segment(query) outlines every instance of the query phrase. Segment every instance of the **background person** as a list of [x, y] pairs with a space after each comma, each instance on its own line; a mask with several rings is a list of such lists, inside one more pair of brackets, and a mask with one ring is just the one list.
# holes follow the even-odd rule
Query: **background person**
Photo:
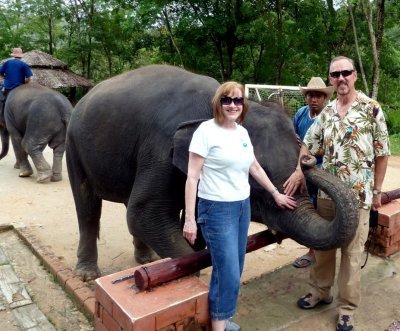
[[[305, 95], [306, 99], [307, 105], [300, 108], [296, 113], [293, 121], [296, 134], [297, 134], [302, 142], [308, 129], [314, 122], [317, 117], [330, 99], [334, 91], [334, 87], [332, 86], [327, 87], [321, 77], [312, 77], [306, 87], [300, 87], [300, 91]], [[314, 251], [310, 248], [309, 251], [304, 255], [296, 259], [292, 265], [298, 268], [309, 267], [314, 261]], [[310, 182], [306, 181], [307, 189], [315, 209], [317, 204], [317, 198], [318, 188]], [[322, 156], [318, 156], [316, 166], [320, 168], [322, 167]], [[304, 179], [301, 173], [298, 177], [296, 172], [291, 176], [295, 176], [299, 180]]]
[[[340, 248], [341, 252], [341, 257], [337, 282], [338, 286], [338, 291], [336, 303], [339, 314], [336, 331], [354, 330], [354, 320], [353, 316], [361, 301], [361, 293], [360, 284], [362, 256], [369, 229], [369, 220], [370, 208], [375, 210], [381, 206], [381, 190], [390, 153], [387, 127], [382, 109], [377, 101], [371, 99], [361, 92], [355, 89], [357, 74], [353, 60], [339, 55], [331, 61], [329, 79], [337, 94], [337, 98], [329, 103], [320, 114], [307, 132], [300, 153], [300, 158], [309, 153], [316, 156], [322, 148], [324, 154], [323, 159], [323, 170], [335, 175], [353, 190], [359, 201], [359, 223], [354, 238], [346, 245]], [[311, 291], [299, 299], [297, 303], [300, 308], [307, 309], [315, 308], [319, 304], [330, 304], [333, 299], [331, 291], [334, 282], [336, 266], [336, 249], [326, 251], [315, 251], [315, 263], [311, 266], [310, 277]], [[335, 204], [321, 189], [318, 194], [317, 210], [320, 215], [329, 220], [333, 219], [335, 212]], [[294, 194], [298, 187], [296, 180], [287, 184], [285, 194]]]
[[247, 101], [244, 97], [244, 86], [235, 82], [226, 82], [218, 88], [212, 100], [214, 118], [202, 123], [193, 135], [189, 150], [188, 172], [185, 190], [185, 222], [183, 230], [184, 237], [193, 245], [197, 235], [197, 228], [195, 215], [196, 194], [198, 190], [198, 215], [197, 222], [200, 226], [212, 259], [212, 271], [209, 295], [210, 313], [213, 331], [234, 330], [240, 330], [239, 326], [228, 319], [235, 315], [240, 284], [240, 278], [243, 270], [250, 217], [250, 196], [249, 172], [262, 187], [272, 194], [278, 206], [292, 209], [296, 207], [296, 202], [293, 198], [280, 193], [270, 180], [267, 175], [254, 156], [253, 147], [246, 129], [240, 125], [243, 121], [248, 110]]
[[25, 83], [29, 83], [32, 76], [32, 72], [28, 64], [22, 61], [23, 53], [21, 48], [14, 48], [10, 55], [13, 56], [13, 59], [7, 60], [0, 68], [0, 75], [5, 78], [3, 82], [4, 88], [4, 94], [7, 98], [8, 93], [13, 89]]

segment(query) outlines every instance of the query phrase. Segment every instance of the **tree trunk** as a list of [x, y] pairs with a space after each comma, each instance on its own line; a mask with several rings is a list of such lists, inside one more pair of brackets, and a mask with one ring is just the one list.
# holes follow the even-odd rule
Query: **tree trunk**
[[279, 85], [281, 80], [281, 72], [283, 67], [284, 59], [281, 44], [283, 36], [283, 21], [282, 12], [281, 1], [277, 0], [275, 4], [275, 8], [277, 17], [277, 41], [279, 45], [278, 50], [280, 54], [276, 59], [275, 70], [275, 84]]
[[169, 34], [170, 39], [172, 44], [176, 51], [179, 57], [180, 61], [181, 67], [184, 68], [184, 65], [180, 50], [179, 49], [175, 41], [170, 23], [169, 17], [168, 10], [167, 8], [163, 8], [162, 13], [163, 11], [165, 25]]
[[380, 75], [380, 56], [384, 23], [384, 0], [377, 0], [378, 33], [379, 41], [377, 40], [374, 29], [373, 22], [372, 8], [369, 1], [361, 0], [361, 5], [363, 12], [368, 24], [368, 28], [370, 36], [372, 53], [373, 55], [374, 64], [372, 82], [372, 87], [371, 98], [376, 99], [377, 97], [379, 85]]
[[356, 49], [357, 54], [363, 83], [366, 94], [369, 95], [369, 90], [363, 66], [361, 55], [359, 48], [357, 32], [354, 19], [353, 11], [350, 0], [348, 0], [348, 8], [352, 24], [353, 31]]
[[49, 54], [52, 55], [53, 55], [53, 40], [52, 23], [52, 18], [50, 17], [48, 17], [47, 24], [48, 22], [48, 26], [49, 42]]

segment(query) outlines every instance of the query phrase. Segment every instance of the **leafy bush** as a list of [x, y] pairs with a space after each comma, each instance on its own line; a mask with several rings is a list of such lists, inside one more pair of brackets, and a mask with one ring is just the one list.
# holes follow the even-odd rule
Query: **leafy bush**
[[382, 105], [382, 108], [385, 114], [385, 117], [387, 122], [388, 130], [390, 135], [395, 134], [400, 134], [400, 105], [388, 106], [390, 105]]
[[400, 133], [396, 133], [398, 134], [394, 134], [389, 137], [390, 141], [390, 146], [391, 154], [394, 155], [400, 155]]

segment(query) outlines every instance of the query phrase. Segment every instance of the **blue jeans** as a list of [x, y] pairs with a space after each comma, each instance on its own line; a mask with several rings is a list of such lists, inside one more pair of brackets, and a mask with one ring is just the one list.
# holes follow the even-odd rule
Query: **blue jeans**
[[249, 198], [241, 201], [227, 202], [212, 201], [200, 198], [198, 204], [198, 216], [197, 221], [200, 227], [210, 253], [212, 262], [212, 271], [209, 294], [210, 315], [212, 320], [225, 320], [233, 316], [236, 311], [240, 285], [240, 278], [243, 270], [247, 243], [247, 238], [250, 219], [250, 202]]

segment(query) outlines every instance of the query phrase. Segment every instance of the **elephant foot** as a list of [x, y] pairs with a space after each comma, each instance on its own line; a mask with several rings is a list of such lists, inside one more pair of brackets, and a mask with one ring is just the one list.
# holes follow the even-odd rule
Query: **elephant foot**
[[139, 250], [136, 248], [135, 247], [134, 257], [137, 263], [142, 264], [146, 264], [160, 259], [160, 258], [153, 250], [149, 249], [143, 250]]
[[62, 180], [62, 174], [58, 173], [60, 174], [53, 173], [51, 177], [51, 181], [53, 182], [57, 182]]
[[17, 161], [14, 165], [15, 170], [16, 169], [20, 169], [20, 166], [18, 162]]
[[99, 268], [98, 269], [97, 265], [93, 266], [81, 266], [77, 265], [75, 269], [75, 273], [83, 282], [87, 282], [93, 280], [94, 280], [101, 276], [101, 274]]
[[19, 177], [28, 177], [32, 175], [33, 173], [33, 171], [31, 170], [23, 170], [19, 173]]
[[48, 171], [38, 172], [37, 182], [39, 183], [43, 183], [50, 179], [52, 176], [52, 171], [50, 170]]

